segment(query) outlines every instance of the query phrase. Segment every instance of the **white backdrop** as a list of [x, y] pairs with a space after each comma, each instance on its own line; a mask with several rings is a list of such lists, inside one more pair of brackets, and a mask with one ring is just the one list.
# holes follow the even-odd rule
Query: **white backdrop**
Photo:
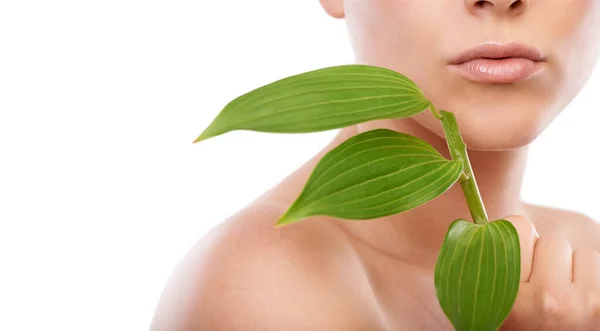
[[[191, 1], [114, 0], [94, 1], [3, 1], [0, 5], [0, 330], [103, 330], [146, 330], [164, 283], [179, 259], [206, 231], [268, 189], [325, 145], [335, 132], [300, 135], [281, 135], [235, 132], [195, 145], [191, 143], [229, 100], [256, 87], [287, 76], [322, 67], [353, 62], [343, 21], [330, 19], [321, 11], [317, 0]], [[600, 205], [595, 187], [600, 187], [597, 159], [600, 116], [600, 73], [597, 69], [584, 91], [534, 144], [522, 194], [527, 201], [576, 209], [600, 220]]]

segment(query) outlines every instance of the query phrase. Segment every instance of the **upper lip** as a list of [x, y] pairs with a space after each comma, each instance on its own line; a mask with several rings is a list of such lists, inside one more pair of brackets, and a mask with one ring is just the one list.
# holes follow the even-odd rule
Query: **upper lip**
[[514, 42], [506, 44], [494, 43], [484, 43], [468, 49], [455, 58], [450, 61], [450, 64], [459, 64], [474, 60], [475, 59], [491, 59], [514, 58], [523, 58], [538, 62], [544, 60], [544, 56], [538, 49], [521, 43]]

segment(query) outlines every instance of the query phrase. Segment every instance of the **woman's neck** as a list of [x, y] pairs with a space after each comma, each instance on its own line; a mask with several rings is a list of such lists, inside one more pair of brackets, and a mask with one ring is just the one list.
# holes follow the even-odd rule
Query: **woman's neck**
[[[472, 220], [460, 185], [456, 185], [440, 196], [421, 206], [403, 213], [370, 221], [356, 222], [341, 222], [340, 224], [356, 237], [379, 251], [428, 268], [433, 266], [444, 237], [451, 222], [460, 218]], [[527, 158], [527, 147], [503, 151], [468, 151], [471, 164], [490, 222], [512, 214], [524, 214], [523, 205], [520, 199], [520, 191]], [[445, 139], [430, 131], [411, 119], [387, 120], [369, 122], [341, 130], [333, 142], [335, 146], [353, 135], [378, 128], [386, 128], [416, 136], [428, 142], [447, 158], [450, 156]]]
[[[354, 237], [384, 254], [401, 259], [424, 268], [432, 268], [445, 235], [451, 222], [460, 218], [472, 220], [460, 185], [455, 185], [440, 196], [421, 206], [403, 213], [374, 220], [362, 221], [340, 221], [339, 224]], [[520, 200], [520, 192], [527, 156], [526, 147], [507, 151], [491, 152], [469, 150], [469, 157], [488, 216], [491, 221], [513, 214], [524, 214], [523, 205]], [[301, 191], [318, 161], [329, 151], [356, 134], [379, 128], [386, 128], [416, 136], [428, 142], [446, 157], [450, 157], [445, 139], [426, 129], [416, 122], [410, 119], [374, 121], [342, 129], [328, 146], [274, 189], [266, 193], [260, 200], [277, 201], [286, 204], [291, 204]]]

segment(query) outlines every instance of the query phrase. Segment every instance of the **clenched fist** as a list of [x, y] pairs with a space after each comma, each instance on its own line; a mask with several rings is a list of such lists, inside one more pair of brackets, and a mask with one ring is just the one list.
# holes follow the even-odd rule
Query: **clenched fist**
[[569, 243], [560, 237], [550, 235], [540, 237], [532, 223], [520, 216], [512, 216], [505, 218], [515, 226], [519, 234], [521, 246], [521, 284], [515, 305], [501, 330], [525, 330], [529, 331], [540, 330], [548, 331], [555, 330], [565, 331], [570, 330], [577, 331], [581, 330], [592, 331], [600, 330], [600, 253], [592, 249], [585, 249], [573, 251]]

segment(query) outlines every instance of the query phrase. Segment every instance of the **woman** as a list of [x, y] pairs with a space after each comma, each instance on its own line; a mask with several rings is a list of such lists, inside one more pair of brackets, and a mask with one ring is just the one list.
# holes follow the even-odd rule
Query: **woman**
[[[507, 330], [600, 330], [600, 226], [581, 214], [526, 204], [519, 199], [528, 146], [577, 94], [597, 62], [600, 43], [600, 2], [596, 0], [431, 0], [320, 0], [328, 15], [345, 19], [358, 62], [386, 67], [410, 76], [437, 108], [453, 111], [457, 117], [490, 219], [506, 218], [518, 228], [522, 247], [522, 281], [518, 299], [503, 328]], [[153, 331], [176, 330], [453, 330], [435, 298], [432, 272], [440, 246], [451, 220], [470, 217], [459, 185], [429, 203], [408, 212], [371, 221], [349, 222], [320, 216], [275, 230], [273, 224], [296, 198], [316, 163], [325, 153], [353, 135], [377, 128], [388, 128], [420, 137], [448, 156], [440, 124], [428, 111], [408, 119], [375, 121], [342, 129], [324, 150], [259, 199], [214, 230], [192, 250], [170, 280], [161, 299], [153, 323]]]

